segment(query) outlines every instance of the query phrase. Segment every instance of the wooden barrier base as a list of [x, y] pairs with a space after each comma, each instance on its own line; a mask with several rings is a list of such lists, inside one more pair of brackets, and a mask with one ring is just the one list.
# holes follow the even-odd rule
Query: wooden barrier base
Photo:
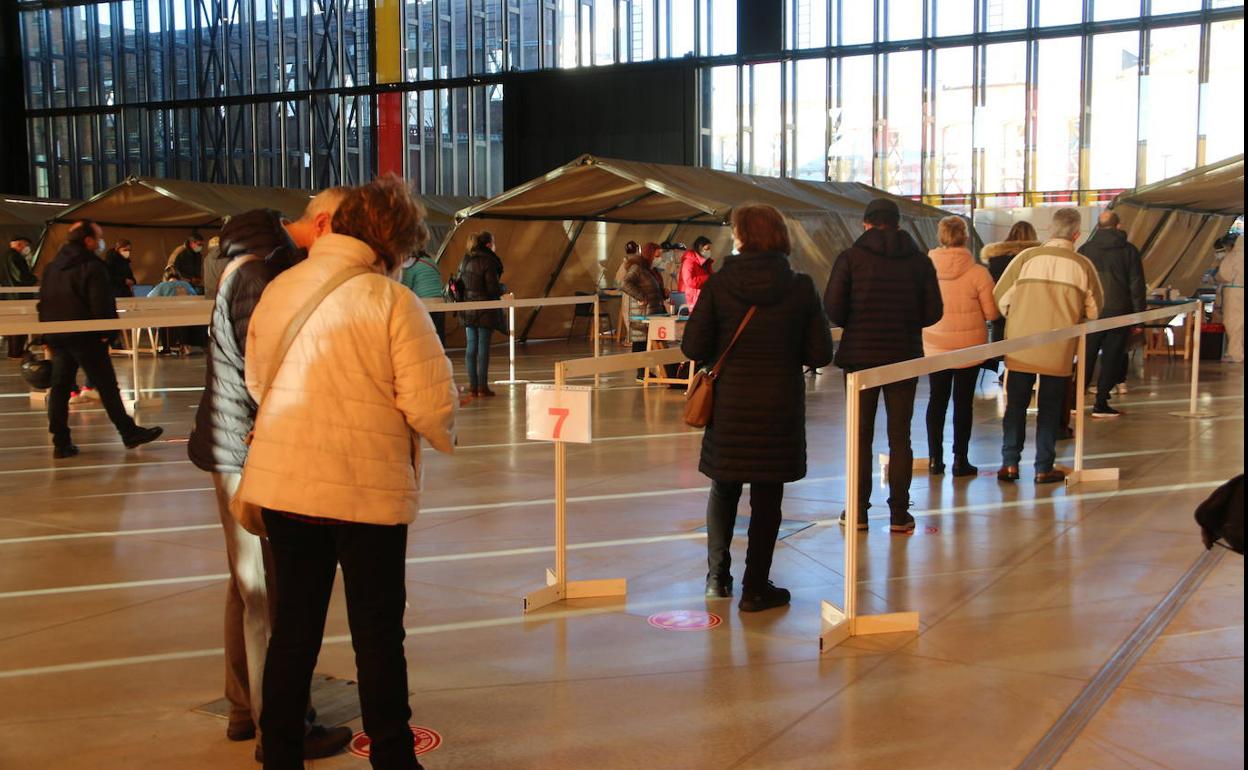
[[1167, 413], [1171, 416], [1192, 419], [1197, 419], [1213, 417], [1217, 415], [1217, 413], [1210, 411], [1199, 410], [1197, 411], [1171, 412]]
[[528, 613], [561, 601], [572, 599], [622, 597], [627, 595], [627, 580], [622, 578], [579, 581], [568, 581], [561, 584], [554, 572], [548, 569], [546, 573], [547, 587], [526, 594], [523, 599], [523, 611]]
[[905, 612], [857, 616], [849, 619], [840, 608], [824, 600], [821, 604], [822, 628], [819, 641], [821, 654], [842, 643], [851, 637], [889, 633], [917, 632], [919, 628], [919, 612]]
[[1119, 468], [1096, 468], [1077, 471], [1072, 470], [1068, 472], [1064, 484], [1069, 487], [1078, 485], [1082, 483], [1095, 483], [1102, 482], [1117, 483], [1119, 479]]

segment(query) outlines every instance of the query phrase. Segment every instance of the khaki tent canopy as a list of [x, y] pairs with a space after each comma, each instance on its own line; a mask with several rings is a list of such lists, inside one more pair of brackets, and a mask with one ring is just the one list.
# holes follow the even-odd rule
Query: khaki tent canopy
[[50, 260], [67, 238], [68, 229], [74, 222], [84, 219], [96, 220], [105, 230], [105, 241], [111, 244], [122, 238], [132, 241], [132, 264], [138, 283], [154, 283], [159, 281], [170, 253], [194, 230], [209, 238], [215, 235], [227, 218], [257, 208], [273, 208], [290, 218], [300, 217], [312, 194], [307, 191], [132, 177], [81, 204], [62, 211], [50, 223], [40, 250], [38, 267]]
[[1111, 204], [1110, 208], [1119, 214], [1130, 241], [1141, 249], [1146, 280], [1150, 288], [1169, 286], [1190, 296], [1200, 284], [1202, 275], [1213, 265], [1213, 242], [1226, 234], [1235, 219], [1244, 213], [1244, 156], [1241, 154], [1166, 180], [1122, 193]]
[[30, 238], [32, 243], [37, 245], [43, 234], [46, 222], [77, 203], [77, 201], [46, 199], [11, 195], [2, 195], [0, 199], [0, 249], [7, 249], [9, 241], [14, 237], [23, 236]]
[[[472, 233], [486, 229], [493, 234], [505, 268], [503, 280], [518, 297], [563, 296], [612, 284], [628, 240], [690, 243], [701, 234], [712, 240], [714, 253], [721, 258], [732, 250], [729, 222], [733, 207], [749, 202], [771, 204], [790, 220], [794, 267], [813, 276], [820, 288], [825, 283], [834, 260], [861, 232], [862, 213], [871, 198], [892, 197], [902, 210], [903, 225], [925, 249], [937, 245], [937, 224], [948, 212], [855, 183], [834, 183], [742, 175], [710, 169], [607, 159], [585, 155], [534, 180], [459, 213], [461, 221], [439, 257], [445, 275], [455, 271]], [[565, 333], [573, 313], [569, 307], [545, 311], [518, 311], [517, 323], [522, 336], [549, 337]]]
[[427, 215], [425, 223], [430, 233], [430, 238], [425, 250], [430, 254], [437, 254], [449, 234], [454, 230], [456, 223], [456, 214], [462, 210], [478, 204], [484, 200], [478, 196], [448, 196], [416, 195], [426, 209]]

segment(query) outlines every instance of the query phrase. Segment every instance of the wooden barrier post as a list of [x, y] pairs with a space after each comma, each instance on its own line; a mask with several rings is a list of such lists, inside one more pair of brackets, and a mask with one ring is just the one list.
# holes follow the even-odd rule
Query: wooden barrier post
[[1077, 354], [1075, 378], [1076, 382], [1075, 427], [1075, 453], [1073, 469], [1067, 472], [1065, 484], [1071, 486], [1089, 482], [1116, 482], [1119, 478], [1119, 468], [1084, 469], [1086, 410], [1087, 352], [1087, 334], [1083, 332], [1078, 339], [1079, 348]]
[[1203, 319], [1203, 307], [1198, 303], [1197, 307], [1191, 312], [1191, 319], [1193, 339], [1191, 346], [1191, 377], [1189, 410], [1185, 412], [1169, 412], [1171, 416], [1195, 419], [1215, 416], [1216, 412], [1198, 409], [1199, 368], [1201, 357], [1201, 342]]

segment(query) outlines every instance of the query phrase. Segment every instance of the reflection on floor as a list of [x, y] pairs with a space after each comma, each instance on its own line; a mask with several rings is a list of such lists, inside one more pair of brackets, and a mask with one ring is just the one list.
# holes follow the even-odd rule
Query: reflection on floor
[[[785, 512], [794, 529], [778, 548], [773, 578], [795, 591], [792, 607], [751, 616], [703, 598], [705, 479], [696, 472], [699, 436], [680, 422], [681, 395], [615, 378], [595, 398], [594, 445], [569, 448], [570, 572], [576, 578], [628, 577], [628, 602], [574, 601], [524, 618], [519, 597], [541, 584], [552, 557], [552, 447], [524, 441], [523, 390], [498, 386], [501, 397], [463, 409], [455, 457], [427, 455], [425, 508], [410, 536], [408, 643], [414, 722], [438, 731], [445, 742], [424, 760], [428, 768], [1006, 768], [1025, 758], [1103, 665], [1203, 552], [1190, 513], [1215, 485], [1243, 469], [1243, 380], [1241, 368], [1203, 364], [1202, 403], [1218, 417], [1190, 422], [1166, 414], [1186, 404], [1188, 367], [1181, 362], [1150, 361], [1118, 401], [1128, 416], [1088, 424], [1088, 465], [1121, 467], [1120, 485], [1065, 488], [1020, 484], [916, 475], [913, 492], [919, 527], [913, 537], [893, 536], [875, 521], [861, 552], [862, 612], [919, 610], [922, 632], [853, 640], [823, 657], [818, 656], [819, 600], [840, 597], [843, 534], [833, 523], [843, 501], [843, 393], [839, 373], [831, 369], [809, 386], [810, 477], [786, 491]], [[251, 745], [226, 742], [223, 721], [193, 709], [222, 695], [221, 618], [225, 557], [208, 478], [185, 461], [185, 443], [203, 375], [203, 359], [142, 361], [140, 376], [162, 391], [163, 405], [141, 411], [142, 423], [166, 425], [168, 441], [126, 453], [96, 404], [75, 407], [75, 437], [84, 453], [73, 461], [51, 461], [44, 417], [29, 405], [13, 362], [0, 370], [0, 579], [0, 768], [242, 768], [254, 766]], [[1243, 767], [1243, 561], [1228, 554], [1062, 758], [1063, 768]], [[998, 388], [983, 378], [971, 458], [985, 470], [997, 467], [1000, 440]], [[336, 594], [318, 671], [352, 678], [354, 665], [341, 598]], [[662, 610], [709, 610], [724, 618], [716, 629], [675, 633], [650, 627], [647, 617]], [[556, 343], [530, 346], [519, 362], [520, 377], [549, 380], [552, 361], [585, 353]], [[364, 760], [345, 755], [311, 764], [324, 769], [365, 767]], [[924, 454], [923, 420], [915, 418], [915, 453]]]

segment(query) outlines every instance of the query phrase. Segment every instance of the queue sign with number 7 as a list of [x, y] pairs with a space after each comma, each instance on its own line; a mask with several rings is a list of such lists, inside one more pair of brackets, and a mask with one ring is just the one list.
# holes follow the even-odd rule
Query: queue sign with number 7
[[588, 387], [566, 386], [560, 391], [550, 384], [529, 384], [526, 388], [526, 436], [529, 440], [556, 441], [575, 443], [592, 443], [591, 427], [592, 389]]

